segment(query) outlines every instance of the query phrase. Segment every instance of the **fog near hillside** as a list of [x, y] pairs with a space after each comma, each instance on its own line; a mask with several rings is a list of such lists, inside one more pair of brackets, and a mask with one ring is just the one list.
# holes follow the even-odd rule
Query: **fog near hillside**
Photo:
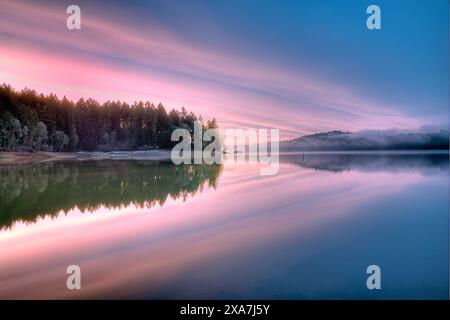
[[449, 134], [448, 130], [441, 129], [438, 131], [431, 131], [433, 128], [423, 128], [414, 132], [410, 132], [403, 130], [389, 130], [385, 131], [371, 130], [367, 130], [355, 132], [332, 131], [308, 135], [289, 141], [284, 141], [280, 143], [280, 150], [285, 151], [340, 151], [363, 150], [445, 150], [449, 148]]

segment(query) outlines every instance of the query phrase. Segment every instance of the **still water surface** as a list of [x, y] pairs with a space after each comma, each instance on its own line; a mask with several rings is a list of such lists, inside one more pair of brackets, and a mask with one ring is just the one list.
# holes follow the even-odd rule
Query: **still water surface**
[[[137, 161], [109, 161], [42, 164], [0, 167], [0, 298], [59, 298], [230, 299], [437, 298], [447, 299], [449, 281], [448, 154], [295, 154], [282, 156], [279, 173], [274, 176], [261, 176], [259, 165], [240, 164], [176, 166], [161, 162]], [[366, 286], [366, 267], [372, 264], [380, 265], [382, 273], [382, 290], [369, 291]], [[81, 266], [82, 290], [66, 289], [66, 267], [73, 264]]]

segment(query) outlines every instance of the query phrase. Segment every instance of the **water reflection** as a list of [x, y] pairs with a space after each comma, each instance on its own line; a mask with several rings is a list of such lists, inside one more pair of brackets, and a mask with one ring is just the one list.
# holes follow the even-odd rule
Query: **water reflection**
[[173, 199], [185, 199], [202, 191], [205, 185], [215, 188], [222, 170], [222, 165], [187, 165], [177, 166], [164, 162], [134, 161], [88, 161], [84, 162], [51, 163], [31, 165], [0, 166], [0, 229], [11, 227], [15, 222], [20, 221], [30, 223], [46, 216], [56, 216], [62, 209], [65, 213], [76, 207], [83, 212], [96, 210], [101, 206], [112, 209], [132, 205], [149, 208], [157, 204], [163, 205], [169, 196]]
[[367, 172], [388, 171], [392, 172], [408, 170], [425, 171], [429, 174], [447, 172], [449, 168], [449, 157], [448, 153], [440, 152], [427, 153], [423, 152], [414, 153], [410, 152], [396, 153], [352, 153], [311, 153], [281, 154], [281, 161], [287, 163], [295, 164], [305, 168], [309, 168], [334, 172], [339, 172], [355, 170]]
[[[120, 206], [121, 201], [91, 189], [91, 193], [102, 195], [102, 201], [95, 202], [87, 192], [83, 204], [93, 207], [93, 214], [79, 215], [77, 208], [70, 214], [24, 226], [17, 223], [12, 228], [0, 230], [0, 298], [57, 298], [234, 299], [263, 299], [358, 298], [363, 299], [448, 298], [448, 155], [382, 155], [366, 156], [300, 154], [283, 158], [279, 173], [274, 176], [261, 176], [259, 165], [226, 164], [217, 170], [216, 189], [206, 188], [185, 200], [168, 198], [162, 207]], [[77, 182], [94, 185], [96, 189], [106, 188], [102, 182], [106, 173], [119, 176], [113, 190], [122, 190], [118, 181], [132, 180], [139, 190], [147, 167], [121, 171], [115, 162], [113, 171], [100, 169], [100, 163], [93, 169], [78, 169]], [[371, 264], [381, 265], [382, 273], [382, 290], [375, 292], [366, 289], [366, 267]], [[70, 291], [66, 289], [66, 266], [78, 264], [82, 271], [82, 290]], [[47, 206], [37, 200], [29, 209], [39, 206], [43, 211]], [[104, 207], [114, 201], [117, 207]], [[82, 192], [73, 187], [72, 195]], [[76, 197], [67, 208], [78, 203]], [[148, 175], [149, 181], [160, 175]], [[121, 192], [115, 191], [115, 196], [121, 198]], [[136, 200], [130, 191], [130, 202]], [[198, 179], [206, 184], [208, 179]]]

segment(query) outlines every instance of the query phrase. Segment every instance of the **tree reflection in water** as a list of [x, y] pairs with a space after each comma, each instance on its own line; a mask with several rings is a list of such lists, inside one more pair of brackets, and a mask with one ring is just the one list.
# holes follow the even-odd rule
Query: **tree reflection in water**
[[176, 166], [169, 162], [149, 161], [86, 161], [80, 162], [52, 163], [29, 165], [0, 166], [0, 229], [10, 228], [14, 223], [19, 221], [30, 223], [46, 216], [56, 217], [61, 210], [66, 213], [76, 207], [83, 212], [92, 211], [101, 206], [109, 208], [118, 208], [132, 204], [144, 208], [149, 208], [158, 204], [162, 206], [169, 196], [174, 199], [185, 199], [202, 191], [205, 186], [216, 188], [218, 181], [223, 169], [222, 165], [182, 165]]

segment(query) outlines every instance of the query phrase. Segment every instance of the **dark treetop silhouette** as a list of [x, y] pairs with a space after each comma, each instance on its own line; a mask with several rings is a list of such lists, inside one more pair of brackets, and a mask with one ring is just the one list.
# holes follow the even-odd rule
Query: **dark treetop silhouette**
[[183, 107], [181, 112], [173, 109], [168, 114], [162, 104], [155, 105], [149, 102], [136, 102], [131, 105], [119, 101], [115, 102], [109, 101], [101, 104], [92, 99], [81, 99], [76, 103], [64, 98], [60, 99], [54, 94], [45, 96], [29, 89], [25, 89], [19, 92], [15, 91], [11, 86], [3, 84], [0, 88], [0, 151], [70, 151], [83, 150], [88, 151], [97, 150], [102, 151], [171, 148], [177, 142], [172, 142], [170, 138], [173, 131], [178, 128], [193, 130], [194, 121], [200, 121], [204, 129], [218, 127], [215, 118], [203, 124], [203, 119], [188, 111]]

